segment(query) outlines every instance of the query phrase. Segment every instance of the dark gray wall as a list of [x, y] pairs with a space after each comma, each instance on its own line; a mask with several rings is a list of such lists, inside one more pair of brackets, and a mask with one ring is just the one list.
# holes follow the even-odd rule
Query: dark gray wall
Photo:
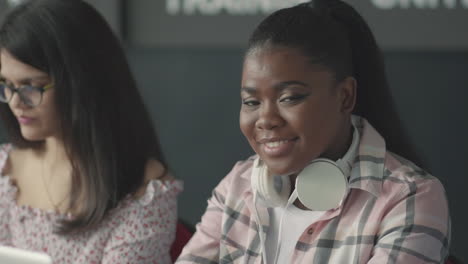
[[[133, 69], [149, 108], [156, 122], [164, 150], [175, 175], [185, 181], [185, 191], [180, 195], [179, 210], [180, 218], [193, 225], [198, 221], [205, 208], [207, 199], [212, 189], [228, 172], [237, 160], [245, 158], [252, 152], [238, 129], [239, 89], [242, 54], [241, 49], [128, 49], [128, 55]], [[452, 252], [462, 259], [468, 260], [464, 238], [468, 236], [468, 218], [465, 202], [468, 198], [465, 160], [468, 156], [468, 123], [466, 118], [468, 93], [467, 89], [468, 77], [468, 52], [389, 52], [385, 54], [389, 78], [402, 118], [422, 156], [428, 161], [430, 171], [442, 181], [446, 188], [449, 199], [453, 226]]]

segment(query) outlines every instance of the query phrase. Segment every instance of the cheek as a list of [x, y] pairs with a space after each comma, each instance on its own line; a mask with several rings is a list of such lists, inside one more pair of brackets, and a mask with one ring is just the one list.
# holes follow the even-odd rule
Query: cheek
[[55, 130], [57, 127], [58, 117], [58, 113], [54, 104], [53, 99], [50, 95], [49, 97], [45, 97], [40, 106], [41, 108], [39, 109], [42, 121], [49, 129]]
[[312, 128], [317, 127], [317, 119], [320, 115], [316, 104], [303, 104], [290, 108], [286, 108], [282, 109], [281, 113], [281, 117], [284, 119], [288, 126], [292, 128], [297, 132], [302, 134], [303, 133], [308, 134]]
[[303, 123], [303, 129], [307, 134], [306, 136], [309, 142], [311, 142], [315, 145], [324, 147], [329, 145], [331, 141], [335, 139], [336, 135], [339, 131], [339, 124], [341, 123], [341, 119], [339, 115], [331, 109], [328, 109], [319, 113], [311, 113]]
[[334, 116], [326, 103], [318, 102], [314, 100], [308, 104], [304, 104], [295, 108], [294, 111], [284, 111], [283, 116], [287, 121], [288, 125], [295, 131], [309, 144], [316, 145], [323, 141], [327, 141], [327, 138], [333, 130], [333, 123], [336, 121]]
[[240, 127], [241, 131], [243, 134], [247, 139], [247, 140], [251, 141], [254, 135], [256, 118], [255, 118], [254, 114], [250, 113], [247, 113], [242, 110], [241, 109], [239, 120]]
[[56, 109], [54, 108], [49, 108], [47, 112], [44, 116], [44, 121], [45, 119], [49, 127], [53, 130], [54, 130], [58, 129], [59, 125], [58, 124], [59, 120]]

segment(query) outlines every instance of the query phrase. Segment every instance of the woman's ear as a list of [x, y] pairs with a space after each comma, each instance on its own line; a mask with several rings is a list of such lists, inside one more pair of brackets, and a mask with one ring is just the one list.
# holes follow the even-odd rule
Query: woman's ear
[[357, 94], [357, 82], [355, 78], [350, 76], [349, 76], [342, 80], [339, 84], [339, 94], [341, 102], [341, 109], [342, 113], [347, 113], [351, 114], [355, 106]]

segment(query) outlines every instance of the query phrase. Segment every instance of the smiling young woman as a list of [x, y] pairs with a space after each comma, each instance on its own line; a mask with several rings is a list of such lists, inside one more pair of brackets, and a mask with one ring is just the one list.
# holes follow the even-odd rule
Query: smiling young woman
[[277, 11], [262, 21], [252, 34], [244, 59], [241, 87], [240, 127], [256, 155], [238, 163], [215, 189], [195, 234], [178, 259], [177, 263], [364, 263], [442, 263], [447, 256], [450, 242], [450, 220], [444, 189], [439, 181], [419, 167], [423, 165], [413, 150], [400, 124], [386, 80], [383, 61], [372, 33], [363, 19], [352, 7], [340, 0], [317, 0]]

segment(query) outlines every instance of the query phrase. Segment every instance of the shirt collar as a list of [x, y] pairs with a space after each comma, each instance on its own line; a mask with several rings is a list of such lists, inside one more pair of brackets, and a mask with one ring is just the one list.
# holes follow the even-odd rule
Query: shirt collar
[[384, 140], [380, 134], [372, 127], [366, 119], [357, 116], [353, 116], [353, 121], [360, 134], [360, 142], [357, 155], [354, 162], [349, 181], [350, 188], [362, 189], [369, 192], [375, 196], [380, 196], [384, 174], [384, 164], [386, 152], [386, 145]]

